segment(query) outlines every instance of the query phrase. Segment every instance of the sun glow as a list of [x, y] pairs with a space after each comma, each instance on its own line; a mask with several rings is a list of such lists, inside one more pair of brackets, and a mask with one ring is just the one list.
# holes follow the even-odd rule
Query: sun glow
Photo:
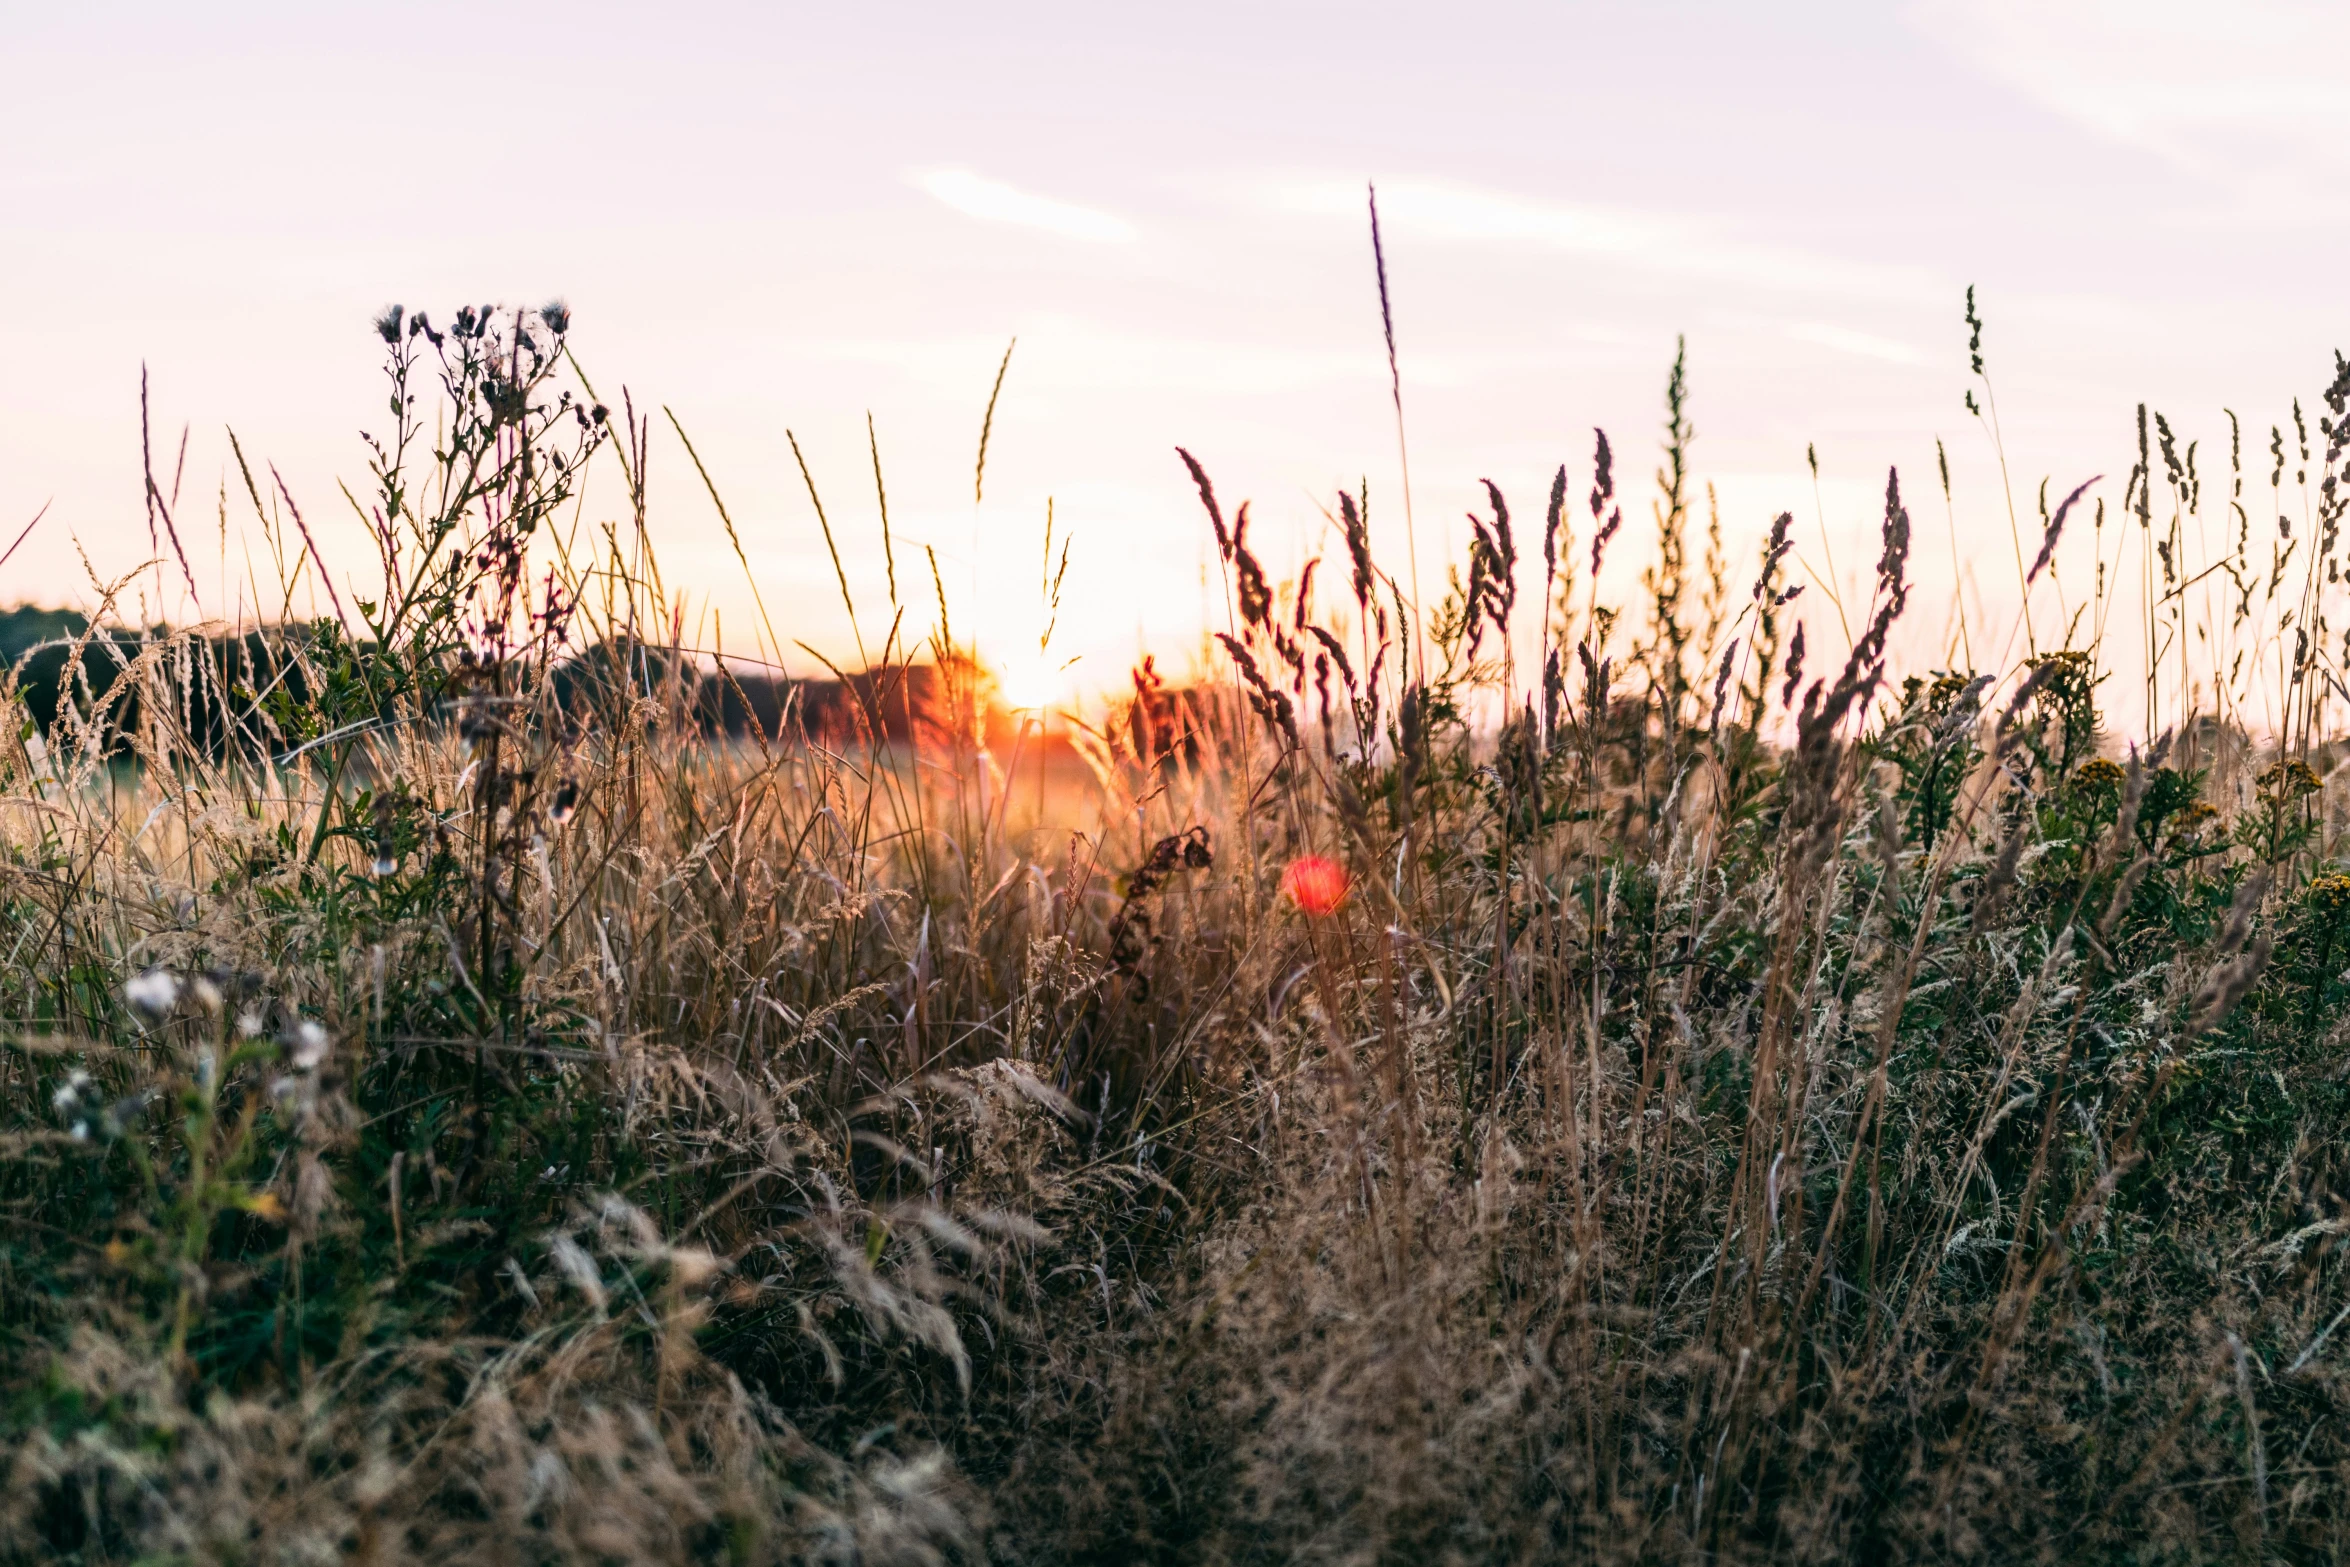
[[1065, 704], [1070, 694], [1069, 665], [1031, 647], [997, 658], [993, 667], [998, 693], [1004, 706], [1016, 712], [1041, 711]]

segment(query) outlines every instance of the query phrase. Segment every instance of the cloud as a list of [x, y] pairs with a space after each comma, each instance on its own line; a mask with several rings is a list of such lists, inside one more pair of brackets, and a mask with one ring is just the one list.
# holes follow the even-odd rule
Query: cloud
[[[1952, 292], [1949, 283], [1920, 269], [1877, 265], [1824, 254], [1743, 241], [1713, 222], [1685, 216], [1555, 202], [1447, 183], [1405, 181], [1380, 185], [1379, 202], [1383, 229], [1443, 242], [1522, 245], [1550, 249], [1620, 265], [1696, 279], [1743, 284], [1782, 291], [1829, 294], [1908, 303], [1939, 303]], [[1277, 187], [1268, 193], [1272, 203], [1288, 210], [1365, 221], [1365, 192], [1359, 184], [1324, 182]]]
[[946, 206], [969, 217], [1037, 229], [1067, 238], [1096, 243], [1133, 243], [1139, 236], [1132, 225], [1113, 214], [1027, 192], [964, 170], [942, 169], [910, 175], [911, 183]]
[[2109, 142], [2146, 150], [2189, 174], [2242, 186], [2276, 188], [2315, 178], [2331, 182], [2350, 170], [2350, 151], [2339, 131], [2350, 119], [2350, 82], [2340, 64], [2350, 53], [2350, 9], [2281, 0], [1921, 0], [1908, 9], [1909, 25], [1984, 72]]
[[[1019, 324], [1020, 348], [1010, 376], [1023, 395], [1156, 391], [1254, 396], [1285, 394], [1350, 382], [1385, 387], [1385, 366], [1374, 346], [1338, 351], [1131, 331], [1109, 321], [1047, 313], [1029, 316]], [[982, 393], [1002, 346], [991, 338], [838, 339], [810, 345], [814, 351], [847, 361], [887, 365], [927, 385], [964, 394], [977, 383]]]
[[1929, 362], [1926, 356], [1906, 343], [1824, 323], [1803, 321], [1786, 328], [1787, 336], [1796, 340], [1826, 347], [1841, 353], [1907, 366], [1923, 365]]

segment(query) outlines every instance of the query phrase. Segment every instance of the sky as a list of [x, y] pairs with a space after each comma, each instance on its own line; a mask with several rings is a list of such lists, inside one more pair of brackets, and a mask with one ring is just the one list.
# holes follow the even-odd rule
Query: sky
[[[2350, 11], [2273, 1], [1933, 0], [1918, 4], [1488, 4], [898, 5], [90, 4], [12, 15], [0, 78], [0, 541], [49, 508], [2, 575], [0, 598], [75, 604], [149, 555], [139, 460], [142, 365], [161, 468], [189, 432], [179, 512], [199, 522], [198, 602], [147, 579], [174, 622], [238, 612], [251, 508], [218, 510], [230, 430], [283, 473], [340, 579], [363, 591], [369, 552], [336, 483], [364, 477], [360, 432], [382, 425], [376, 311], [566, 299], [588, 373], [681, 420], [724, 493], [781, 634], [841, 659], [855, 644], [785, 432], [808, 454], [865, 620], [888, 615], [865, 420], [878, 432], [911, 621], [935, 611], [904, 579], [911, 546], [935, 547], [957, 625], [999, 661], [1038, 660], [1047, 501], [1071, 559], [1047, 664], [1073, 691], [1114, 685], [1142, 646], [1175, 656], [1199, 641], [1207, 529], [1173, 448], [1196, 453], [1277, 569], [1323, 547], [1334, 492], [1367, 483], [1381, 553], [1402, 562], [1405, 514], [1363, 198], [1378, 182], [1406, 415], [1414, 534], [1430, 581], [1490, 477], [1532, 519], [1559, 464], [1587, 488], [1594, 426], [1610, 431], [1640, 534], [1676, 339], [1686, 335], [1697, 476], [1712, 483], [1740, 577], [1772, 515], [1793, 511], [1802, 572], [1854, 584], [1871, 565], [1887, 468], [1898, 468], [1919, 524], [1915, 656], [1940, 662], [1954, 582], [1965, 578], [1978, 639], [2007, 642], [2018, 595], [2009, 494], [2032, 547], [2040, 480], [2119, 503], [2145, 400], [2222, 469], [2233, 408], [2265, 498], [2267, 427], [2324, 385], [2350, 324], [2337, 261], [2350, 234]], [[654, 526], [667, 578], [732, 627], [749, 627], [752, 599], [711, 504], [665, 431], [653, 459]], [[1987, 424], [1971, 415], [1963, 291], [1976, 287], [2008, 481]], [[1015, 337], [976, 507], [971, 474], [990, 383]], [[2076, 529], [2054, 595], [2075, 606], [2093, 570]], [[1632, 549], [1608, 569], [1628, 595], [1641, 561]]]

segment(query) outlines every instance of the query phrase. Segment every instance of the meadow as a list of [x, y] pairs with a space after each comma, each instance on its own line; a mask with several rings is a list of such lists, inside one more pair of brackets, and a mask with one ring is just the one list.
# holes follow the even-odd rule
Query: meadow
[[[930, 561], [898, 549], [868, 663], [814, 696], [689, 647], [659, 566], [647, 414], [598, 399], [553, 308], [383, 317], [389, 421], [363, 454], [380, 562], [323, 574], [296, 500], [240, 454], [232, 488], [320, 618], [142, 632], [109, 595], [20, 648], [0, 759], [0, 1560], [31, 1562], [2325, 1562], [2350, 1554], [2345, 1002], [2350, 930], [2337, 612], [2350, 366], [2304, 425], [2219, 465], [2149, 418], [2120, 506], [2048, 496], [2016, 549], [2027, 582], [2085, 528], [2152, 591], [2073, 583], [2093, 612], [2035, 630], [2004, 667], [1894, 668], [1934, 476], [1891, 475], [1867, 600], [1798, 599], [1790, 517], [1741, 561], [1706, 526], [1677, 365], [1653, 484], [1605, 435], [1530, 506], [1492, 491], [1446, 584], [1399, 581], [1372, 554], [1369, 489], [1330, 497], [1334, 549], [1293, 581], [1272, 580], [1210, 458], [1188, 454], [1229, 617], [1195, 681], [1143, 667], [1112, 710], [1068, 719], [1052, 810], [1035, 807], [1037, 734], [994, 699]], [[2113, 646], [2143, 637], [2144, 712], [2175, 714], [2150, 734], [2114, 722]], [[165, 489], [149, 476], [160, 573], [188, 570]]]

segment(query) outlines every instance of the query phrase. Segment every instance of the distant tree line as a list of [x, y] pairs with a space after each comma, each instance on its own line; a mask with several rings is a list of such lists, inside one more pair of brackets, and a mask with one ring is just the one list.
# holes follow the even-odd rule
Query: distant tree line
[[[140, 703], [159, 690], [172, 693], [180, 732], [214, 752], [238, 736], [249, 751], [278, 751], [306, 741], [302, 716], [319, 709], [318, 688], [365, 659], [371, 648], [341, 639], [332, 622], [288, 625], [230, 635], [175, 640], [166, 628], [93, 627], [79, 611], [23, 606], [0, 610], [0, 656], [28, 720], [45, 736], [54, 736], [65, 707], [85, 717], [112, 706], [116, 738], [141, 727]], [[993, 741], [1007, 720], [988, 698], [984, 677], [967, 665], [897, 664], [820, 680], [792, 678], [765, 667], [635, 642], [604, 642], [570, 657], [550, 672], [554, 701], [584, 723], [672, 723], [704, 734], [854, 744], [869, 738], [892, 744], [939, 739], [959, 726], [968, 734], [976, 701], [981, 733]], [[160, 663], [161, 682], [116, 684], [140, 660]], [[386, 700], [378, 717], [391, 720], [399, 704]]]

